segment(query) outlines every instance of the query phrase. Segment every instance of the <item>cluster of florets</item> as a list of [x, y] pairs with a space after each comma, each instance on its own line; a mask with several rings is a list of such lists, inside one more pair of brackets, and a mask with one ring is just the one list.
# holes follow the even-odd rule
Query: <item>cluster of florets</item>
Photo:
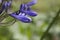
[[[37, 1], [36, 0], [32, 0], [32, 1], [25, 4], [21, 4], [19, 10], [17, 10], [17, 11], [10, 14], [9, 15], [16, 19], [21, 21], [25, 23], [29, 23], [32, 22], [32, 18], [31, 20], [30, 16], [34, 17], [38, 15], [37, 14], [35, 11], [31, 10], [31, 6], [37, 3]], [[1, 0], [2, 2], [2, 7], [0, 11], [0, 14], [5, 10], [11, 6], [12, 2], [12, 0], [6, 1], [5, 2], [2, 0]]]

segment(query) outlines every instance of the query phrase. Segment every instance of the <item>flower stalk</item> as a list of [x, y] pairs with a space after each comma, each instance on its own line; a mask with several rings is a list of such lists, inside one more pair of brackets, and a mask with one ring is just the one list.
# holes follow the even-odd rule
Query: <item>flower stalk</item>
[[42, 36], [40, 40], [43, 40], [46, 35], [49, 31], [56, 20], [59, 15], [60, 11], [60, 9], [59, 9], [56, 15], [53, 19], [52, 21], [45, 32]]

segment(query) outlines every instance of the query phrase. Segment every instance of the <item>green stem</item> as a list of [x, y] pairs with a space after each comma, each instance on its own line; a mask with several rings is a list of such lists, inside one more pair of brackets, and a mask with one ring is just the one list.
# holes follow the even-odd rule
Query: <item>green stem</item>
[[9, 16], [6, 14], [4, 14], [0, 16], [0, 23], [2, 21], [7, 17]]
[[40, 40], [44, 40], [43, 39], [46, 35], [52, 26], [56, 20], [57, 17], [59, 16], [60, 10], [59, 10], [56, 15], [53, 19], [52, 21], [45, 32], [42, 36]]

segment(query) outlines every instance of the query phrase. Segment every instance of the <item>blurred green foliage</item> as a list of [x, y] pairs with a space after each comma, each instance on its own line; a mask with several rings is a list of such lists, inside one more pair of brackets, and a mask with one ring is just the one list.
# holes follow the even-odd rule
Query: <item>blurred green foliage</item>
[[[23, 23], [15, 19], [10, 16], [8, 16], [6, 15], [6, 13], [4, 12], [5, 13], [5, 16], [3, 14], [0, 15], [0, 22], [3, 22], [4, 24], [2, 24], [0, 23], [0, 40], [40, 40], [41, 36], [43, 35], [47, 29], [49, 25], [55, 16], [55, 17], [60, 7], [60, 0], [38, 0], [37, 4], [32, 7], [33, 10], [35, 10], [38, 13], [38, 16], [35, 17], [31, 17], [33, 19], [33, 22], [32, 23]], [[51, 29], [49, 31], [45, 37], [45, 38], [44, 38], [45, 40], [60, 40], [60, 13], [56, 20], [54, 23]], [[12, 2], [11, 10], [14, 12], [18, 10], [21, 3], [26, 3], [29, 2], [29, 0], [13, 0], [13, 2]], [[1, 17], [1, 15], [3, 15], [3, 17]], [[7, 16], [5, 19], [5, 16]], [[3, 18], [3, 21], [1, 20]], [[3, 18], [4, 17], [4, 18]]]

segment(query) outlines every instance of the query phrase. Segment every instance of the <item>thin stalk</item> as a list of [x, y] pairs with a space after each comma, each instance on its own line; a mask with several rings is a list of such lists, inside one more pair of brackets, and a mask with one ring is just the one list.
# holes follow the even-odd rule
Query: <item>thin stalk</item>
[[59, 15], [60, 11], [60, 8], [56, 15], [53, 19], [52, 21], [45, 32], [42, 36], [40, 40], [44, 40], [43, 39], [46, 35], [54, 23]]
[[0, 23], [2, 21], [7, 17], [9, 16], [5, 14], [5, 15], [0, 16]]

